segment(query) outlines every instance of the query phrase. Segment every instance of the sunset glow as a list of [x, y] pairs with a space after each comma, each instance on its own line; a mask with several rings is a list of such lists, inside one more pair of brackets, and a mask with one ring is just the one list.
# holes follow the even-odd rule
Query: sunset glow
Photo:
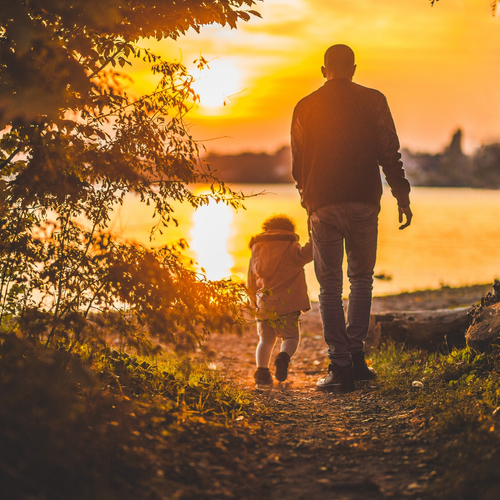
[[[370, 0], [266, 0], [255, 5], [264, 19], [253, 18], [247, 23], [241, 22], [236, 30], [213, 26], [204, 27], [199, 34], [193, 31], [177, 41], [151, 42], [150, 46], [167, 58], [183, 62], [198, 81], [195, 85], [203, 101], [189, 118], [194, 138], [208, 142], [209, 149], [217, 152], [274, 151], [289, 142], [290, 121], [294, 106], [300, 99], [324, 84], [320, 69], [325, 48], [334, 43], [346, 43], [355, 50], [358, 65], [354, 80], [359, 84], [379, 89], [388, 97], [402, 145], [413, 150], [435, 152], [440, 150], [449, 142], [452, 132], [460, 126], [464, 132], [464, 145], [468, 152], [482, 143], [500, 139], [500, 17], [491, 15], [490, 0], [441, 0], [431, 7], [429, 1]], [[210, 62], [207, 76], [200, 74], [193, 62], [201, 56]]]
[[209, 67], [198, 72], [194, 73], [195, 79], [193, 86], [200, 99], [199, 104], [203, 111], [210, 113], [218, 113], [218, 109], [231, 103], [231, 97], [241, 91], [241, 78], [237, 67], [226, 62], [216, 60], [209, 63]]
[[[450, 142], [452, 133], [459, 127], [463, 129], [463, 147], [468, 154], [482, 144], [500, 140], [500, 15], [491, 16], [490, 0], [441, 0], [431, 7], [429, 1], [369, 0], [265, 0], [256, 6], [263, 19], [253, 18], [247, 23], [241, 22], [236, 30], [208, 25], [198, 33], [193, 31], [176, 41], [143, 41], [166, 59], [182, 62], [193, 76], [195, 89], [201, 100], [185, 118], [193, 137], [209, 152], [238, 153], [245, 151], [272, 153], [289, 142], [290, 124], [294, 107], [300, 99], [324, 84], [320, 69], [325, 49], [333, 43], [346, 43], [355, 50], [357, 67], [353, 81], [365, 86], [379, 89], [387, 96], [402, 145], [414, 151], [435, 153], [443, 150]], [[235, 214], [226, 206], [213, 203], [198, 210], [186, 223], [191, 236], [189, 253], [214, 280], [233, 274], [244, 275], [249, 254], [245, 241], [258, 230], [261, 220], [278, 208], [277, 199], [270, 197], [264, 212], [252, 217], [252, 228], [242, 232], [243, 215]], [[135, 85], [145, 88], [152, 83], [151, 76], [138, 72], [134, 76]], [[199, 70], [196, 63], [202, 57], [208, 62], [208, 69]], [[396, 280], [383, 284], [384, 288], [396, 285]]]

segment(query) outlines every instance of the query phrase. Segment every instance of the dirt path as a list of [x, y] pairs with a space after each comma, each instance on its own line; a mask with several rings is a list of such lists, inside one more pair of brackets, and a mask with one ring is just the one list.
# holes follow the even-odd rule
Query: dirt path
[[288, 380], [283, 384], [276, 383], [271, 391], [257, 391], [253, 379], [254, 363], [253, 354], [256, 343], [255, 334], [249, 331], [241, 339], [241, 345], [247, 347], [241, 352], [236, 343], [223, 336], [214, 337], [210, 344], [218, 353], [215, 358], [215, 364], [229, 367], [228, 373], [241, 385], [254, 392], [257, 400], [269, 411], [265, 417], [268, 439], [266, 444], [269, 448], [265, 463], [253, 464], [253, 474], [260, 483], [260, 490], [270, 499], [302, 499], [306, 500], [327, 498], [346, 499], [420, 498], [419, 491], [439, 473], [433, 466], [434, 451], [421, 432], [426, 424], [414, 411], [400, 409], [397, 403], [381, 396], [377, 383], [358, 383], [358, 390], [348, 395], [326, 394], [315, 390], [315, 381], [326, 372], [326, 362], [323, 358], [324, 347], [321, 335], [305, 331], [300, 348], [293, 360]]
[[[301, 343], [293, 360], [287, 383], [277, 384], [269, 391], [256, 391], [253, 378], [255, 349], [258, 337], [253, 329], [239, 338], [215, 334], [208, 344], [215, 352], [214, 362], [218, 367], [226, 369], [229, 377], [233, 377], [236, 383], [253, 392], [267, 412], [265, 416], [263, 449], [256, 450], [259, 460], [248, 464], [248, 472], [255, 482], [252, 492], [235, 495], [240, 499], [257, 498], [254, 492], [259, 491], [265, 499], [296, 499], [313, 500], [326, 498], [357, 500], [395, 498], [432, 498], [423, 490], [441, 474], [436, 458], [438, 453], [425, 431], [427, 423], [417, 412], [381, 395], [379, 383], [358, 383], [356, 392], [346, 395], [325, 394], [314, 389], [318, 378], [326, 374], [328, 361], [325, 356], [325, 347], [317, 307], [303, 318]], [[472, 295], [457, 298], [453, 292], [448, 298], [421, 295], [403, 296], [401, 301], [389, 298], [375, 301], [374, 309], [378, 311], [388, 307], [402, 309], [422, 308], [422, 301], [428, 299], [427, 305], [430, 309], [478, 301], [483, 292], [482, 288], [472, 291]]]

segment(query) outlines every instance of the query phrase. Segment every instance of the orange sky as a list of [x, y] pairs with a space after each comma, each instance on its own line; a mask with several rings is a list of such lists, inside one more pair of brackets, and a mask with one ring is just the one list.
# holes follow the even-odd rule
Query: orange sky
[[[189, 68], [193, 68], [192, 61], [201, 55], [211, 61], [211, 71], [200, 74], [194, 69], [194, 75], [200, 78], [199, 92], [209, 105], [225, 94], [227, 106], [199, 107], [188, 120], [195, 139], [202, 140], [209, 150], [219, 152], [272, 151], [288, 143], [291, 115], [298, 100], [323, 84], [320, 68], [324, 51], [332, 43], [346, 43], [355, 50], [358, 67], [354, 82], [381, 90], [388, 97], [402, 145], [416, 151], [439, 151], [449, 142], [452, 132], [460, 126], [464, 131], [464, 145], [469, 151], [482, 143], [500, 139], [500, 16], [491, 17], [490, 0], [440, 0], [432, 9], [428, 0], [266, 0], [256, 6], [263, 18], [240, 24], [238, 30], [207, 26], [198, 35], [194, 31], [177, 41], [149, 42], [143, 43], [171, 59], [180, 60]], [[144, 85], [150, 78], [138, 72], [133, 76], [137, 85]]]

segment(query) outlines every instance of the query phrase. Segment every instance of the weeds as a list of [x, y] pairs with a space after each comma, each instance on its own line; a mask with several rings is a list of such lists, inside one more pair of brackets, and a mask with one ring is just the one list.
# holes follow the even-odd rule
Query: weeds
[[[482, 499], [497, 498], [500, 491], [500, 472], [497, 466], [500, 456], [500, 348], [495, 348], [489, 353], [477, 353], [469, 348], [455, 349], [447, 355], [413, 350], [408, 350], [388, 344], [373, 359], [381, 378], [383, 391], [403, 401], [405, 405], [418, 411], [424, 417], [426, 434], [435, 441], [440, 463], [447, 463], [447, 474], [434, 486], [440, 490], [439, 498], [468, 499]], [[412, 386], [414, 381], [422, 382], [424, 387], [416, 389]]]
[[[237, 441], [238, 427], [247, 427], [243, 419], [253, 404], [247, 395], [225, 380], [219, 372], [174, 356], [145, 358], [107, 349], [95, 353], [84, 347], [76, 354], [50, 349], [33, 340], [20, 339], [12, 335], [4, 335], [0, 340], [0, 463], [0, 489], [10, 500], [51, 498], [57, 500], [96, 498], [109, 500], [130, 498], [157, 499], [177, 490], [180, 482], [194, 485], [200, 478], [183, 479], [194, 454], [206, 452], [198, 449], [200, 434], [208, 448], [216, 448], [221, 439]], [[238, 426], [230, 425], [237, 418]]]
[[165, 399], [169, 400], [176, 408], [185, 407], [189, 413], [195, 414], [219, 416], [234, 418], [247, 411], [251, 403], [246, 394], [225, 379], [219, 370], [212, 370], [201, 364], [191, 362], [188, 358], [181, 358], [173, 354], [165, 354], [152, 359], [130, 355], [125, 352], [118, 352], [107, 348], [93, 359], [93, 368], [108, 389], [131, 398], [141, 398], [145, 401], [153, 402]]

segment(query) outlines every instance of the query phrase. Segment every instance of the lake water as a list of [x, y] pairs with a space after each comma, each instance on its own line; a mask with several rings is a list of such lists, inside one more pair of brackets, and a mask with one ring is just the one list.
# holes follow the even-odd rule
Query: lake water
[[[397, 204], [385, 186], [379, 222], [379, 239], [377, 263], [374, 273], [391, 278], [384, 280], [375, 279], [374, 292], [377, 296], [438, 287], [443, 284], [453, 286], [492, 282], [500, 276], [500, 191], [457, 188], [430, 188], [416, 187], [412, 189], [411, 202], [414, 218], [411, 226], [403, 231], [399, 230]], [[196, 211], [186, 204], [175, 205], [179, 227], [170, 227], [150, 243], [151, 209], [142, 206], [135, 198], [129, 197], [123, 207], [118, 210], [113, 221], [113, 230], [121, 237], [148, 245], [162, 245], [185, 238], [189, 244], [188, 256], [196, 260], [205, 270], [209, 278], [218, 279], [228, 276], [236, 276], [245, 280], [250, 253], [248, 243], [252, 235], [258, 234], [263, 220], [272, 214], [285, 213], [294, 219], [302, 245], [307, 241], [307, 217], [294, 186], [287, 184], [232, 186], [234, 190], [241, 190], [246, 194], [264, 193], [244, 201], [246, 210], [235, 211], [227, 206], [213, 203]], [[311, 298], [316, 300], [320, 289], [315, 277], [313, 264], [308, 264], [305, 269]], [[348, 294], [347, 279], [345, 275], [344, 295]]]

